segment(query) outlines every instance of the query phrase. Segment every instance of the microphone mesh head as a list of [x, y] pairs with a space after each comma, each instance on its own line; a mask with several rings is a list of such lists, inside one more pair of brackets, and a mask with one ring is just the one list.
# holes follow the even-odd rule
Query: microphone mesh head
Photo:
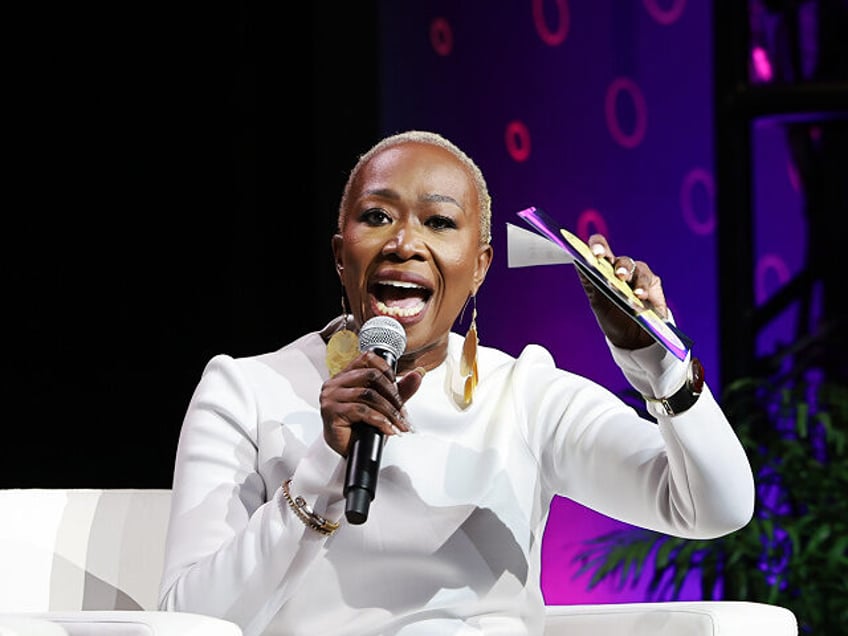
[[359, 341], [360, 351], [363, 352], [379, 348], [390, 351], [395, 359], [399, 359], [405, 351], [407, 340], [405, 331], [400, 323], [395, 319], [388, 316], [375, 316], [364, 323], [359, 332]]

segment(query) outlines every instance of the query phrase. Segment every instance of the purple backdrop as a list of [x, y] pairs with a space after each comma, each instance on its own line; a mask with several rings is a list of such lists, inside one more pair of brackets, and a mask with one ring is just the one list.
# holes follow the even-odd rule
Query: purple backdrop
[[[668, 301], [682, 330], [696, 341], [694, 347], [708, 371], [718, 369], [717, 302], [713, 151], [712, 36], [711, 3], [668, 0], [570, 2], [566, 1], [456, 2], [446, 0], [415, 3], [381, 2], [381, 124], [384, 134], [415, 127], [436, 130], [454, 140], [474, 157], [486, 174], [493, 195], [495, 260], [478, 299], [478, 325], [481, 341], [516, 354], [531, 340], [549, 347], [559, 365], [592, 378], [617, 391], [627, 386], [612, 362], [572, 267], [563, 265], [507, 269], [506, 223], [527, 227], [515, 213], [533, 204], [585, 239], [592, 231], [604, 231], [616, 252], [645, 260], [662, 276]], [[577, 568], [570, 560], [583, 541], [622, 524], [560, 498], [553, 505], [544, 545], [543, 589], [548, 603], [645, 601], [644, 585], [623, 589], [610, 582], [587, 592], [588, 578], [574, 579]], [[765, 126], [756, 133], [756, 148], [778, 190], [757, 186], [758, 210], [773, 213], [774, 197], [797, 208], [781, 138]], [[763, 289], [791, 274], [800, 265], [799, 255], [785, 255], [774, 230], [758, 242]], [[701, 598], [697, 584], [685, 587], [684, 598]]]

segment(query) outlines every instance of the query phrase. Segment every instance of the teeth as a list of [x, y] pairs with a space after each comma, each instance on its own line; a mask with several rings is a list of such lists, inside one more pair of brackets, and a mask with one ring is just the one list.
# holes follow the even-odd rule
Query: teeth
[[423, 289], [423, 287], [419, 285], [413, 283], [402, 281], [384, 281], [379, 284], [401, 288], [414, 289]]
[[394, 307], [390, 307], [381, 301], [377, 301], [376, 305], [379, 312], [385, 315], [396, 317], [410, 317], [416, 315], [421, 312], [425, 305], [425, 303], [421, 302], [417, 305], [404, 308]]

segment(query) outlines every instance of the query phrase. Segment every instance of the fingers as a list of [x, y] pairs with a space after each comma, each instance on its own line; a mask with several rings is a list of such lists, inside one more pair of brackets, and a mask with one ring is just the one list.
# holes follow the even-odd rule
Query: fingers
[[646, 262], [637, 260], [629, 256], [616, 256], [610, 247], [606, 237], [600, 234], [592, 234], [587, 241], [594, 256], [604, 259], [611, 264], [616, 277], [625, 282], [632, 288], [635, 295], [649, 306], [662, 318], [669, 316], [660, 277], [653, 272]]
[[621, 280], [627, 282], [631, 282], [633, 279], [637, 269], [637, 262], [629, 256], [616, 258], [613, 265], [616, 276]]
[[604, 258], [612, 264], [614, 257], [605, 236], [601, 234], [592, 234], [589, 238], [587, 242], [592, 252], [595, 256]]
[[403, 420], [403, 400], [400, 395], [393, 373], [386, 362], [376, 354], [368, 352], [359, 358], [345, 379], [346, 384], [337, 395], [340, 410], [348, 414], [347, 420], [369, 423], [388, 435], [408, 430], [408, 426]]
[[398, 379], [396, 386], [401, 399], [404, 403], [416, 392], [420, 386], [426, 371], [423, 367], [419, 367]]
[[615, 256], [607, 241], [606, 237], [600, 234], [592, 234], [588, 240], [588, 244], [592, 252], [596, 257], [604, 260], [610, 264], [616, 277], [625, 282], [632, 282], [636, 276], [638, 264], [636, 260], [629, 256]]
[[388, 364], [376, 353], [366, 352], [350, 363], [348, 367], [325, 382], [320, 393], [320, 410], [324, 424], [326, 441], [335, 450], [346, 457], [351, 425], [360, 422], [373, 427], [385, 435], [390, 436], [411, 431], [403, 404], [419, 387], [423, 373], [411, 372], [395, 383], [393, 373]]
[[606, 237], [601, 234], [592, 234], [588, 240], [588, 244], [592, 252], [596, 257], [604, 259], [612, 265], [616, 276], [620, 279], [626, 282], [630, 282], [635, 274], [637, 266], [636, 260], [629, 256], [620, 256], [616, 257], [609, 245]]
[[668, 318], [668, 309], [664, 294], [660, 277], [655, 275], [648, 269], [648, 274], [641, 280], [637, 280], [637, 285], [634, 289], [634, 293], [645, 301], [654, 311], [658, 315], [664, 319]]

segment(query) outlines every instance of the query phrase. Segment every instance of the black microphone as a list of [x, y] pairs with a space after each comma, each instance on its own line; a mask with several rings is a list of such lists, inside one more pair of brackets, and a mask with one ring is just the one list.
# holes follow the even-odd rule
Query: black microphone
[[[346, 499], [346, 517], [349, 523], [358, 525], [366, 521], [371, 502], [374, 498], [375, 494], [384, 438], [384, 434], [372, 426], [360, 422], [351, 424], [351, 441], [348, 453], [344, 488], [343, 493]], [[394, 375], [398, 360], [405, 350], [407, 341], [405, 332], [401, 324], [393, 318], [386, 316], [377, 316], [365, 321], [359, 332], [359, 347], [361, 352], [372, 351], [381, 356], [390, 366]]]

